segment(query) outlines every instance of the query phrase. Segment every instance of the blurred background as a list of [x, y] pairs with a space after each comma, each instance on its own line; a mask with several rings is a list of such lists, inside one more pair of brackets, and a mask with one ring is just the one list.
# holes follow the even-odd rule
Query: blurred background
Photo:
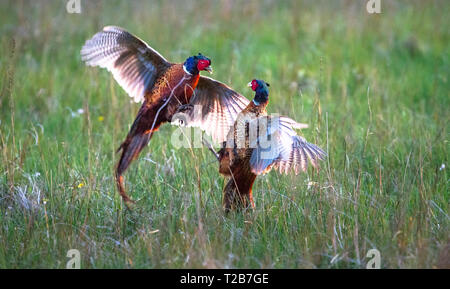
[[[367, 12], [366, 1], [285, 1], [260, 0], [240, 1], [80, 1], [81, 13], [67, 13], [67, 1], [9, 1], [0, 2], [0, 238], [0, 268], [65, 268], [67, 250], [80, 249], [83, 268], [365, 268], [367, 251], [375, 247], [381, 252], [382, 268], [450, 267], [448, 160], [449, 84], [449, 1], [381, 1], [381, 14]], [[307, 174], [282, 176], [274, 172], [258, 179], [254, 189], [256, 207], [254, 211], [225, 217], [221, 210], [221, 194], [224, 183], [211, 154], [205, 149], [177, 151], [169, 141], [174, 127], [164, 125], [126, 175], [127, 189], [139, 205], [133, 212], [125, 210], [115, 189], [113, 169], [118, 157], [115, 151], [126, 135], [138, 109], [106, 70], [84, 66], [78, 54], [84, 42], [107, 25], [121, 26], [142, 39], [172, 62], [181, 62], [198, 51], [211, 58], [215, 78], [226, 83], [250, 99], [254, 96], [246, 84], [254, 78], [263, 79], [271, 85], [269, 111], [281, 113], [311, 126], [301, 134], [328, 152], [329, 156], [319, 171], [309, 170]]]

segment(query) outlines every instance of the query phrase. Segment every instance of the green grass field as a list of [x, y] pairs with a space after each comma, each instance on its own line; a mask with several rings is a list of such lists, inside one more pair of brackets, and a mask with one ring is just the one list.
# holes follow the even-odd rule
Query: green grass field
[[[450, 4], [446, 1], [381, 1], [382, 14], [367, 14], [365, 1], [141, 1], [81, 1], [82, 14], [66, 13], [66, 1], [10, 1], [0, 1], [0, 268], [65, 268], [69, 248], [81, 251], [81, 268], [366, 268], [368, 250], [375, 248], [381, 252], [381, 268], [433, 268], [450, 266], [448, 125], [449, 121]], [[221, 205], [224, 178], [219, 175], [217, 163], [208, 149], [175, 149], [169, 140], [175, 127], [164, 125], [125, 174], [127, 190], [138, 205], [133, 211], [126, 210], [116, 190], [113, 174], [119, 155], [114, 152], [126, 135], [140, 105], [134, 104], [106, 70], [84, 66], [79, 55], [82, 44], [105, 25], [121, 26], [140, 37], [171, 61], [182, 62], [186, 57], [200, 52], [211, 57], [216, 78], [227, 83], [250, 99], [254, 93], [245, 85], [254, 78], [262, 78], [271, 84], [269, 111], [283, 114], [311, 126], [301, 134], [329, 152], [319, 171], [309, 169], [307, 174], [282, 176], [275, 171], [258, 178], [254, 188], [256, 210], [224, 216]]]

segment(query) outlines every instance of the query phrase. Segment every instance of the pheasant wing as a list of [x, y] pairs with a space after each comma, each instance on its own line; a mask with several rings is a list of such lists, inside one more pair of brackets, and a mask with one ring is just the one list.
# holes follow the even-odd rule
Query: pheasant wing
[[243, 96], [224, 84], [218, 81], [208, 77], [201, 76], [198, 83], [193, 96], [190, 101], [189, 105], [181, 107], [172, 119], [172, 124], [199, 127], [209, 135], [217, 142], [222, 142], [226, 140], [227, 135], [237, 116], [250, 102]]
[[130, 33], [119, 27], [113, 26], [106, 26], [85, 43], [81, 50], [81, 58], [87, 65], [105, 68], [112, 73], [114, 77], [119, 84], [135, 102], [143, 102], [146, 93], [150, 91], [154, 84], [156, 79], [171, 65], [165, 58], [143, 41]]
[[317, 166], [318, 160], [324, 158], [326, 154], [323, 150], [316, 146], [307, 142], [304, 138], [297, 135], [294, 129], [298, 129], [307, 127], [307, 125], [298, 123], [291, 119], [286, 117], [277, 117], [265, 116], [254, 120], [258, 123], [251, 123], [250, 131], [255, 131], [256, 125], [258, 133], [254, 140], [250, 139], [250, 146], [253, 150], [250, 157], [250, 163], [253, 173], [258, 175], [266, 173], [273, 167], [277, 168], [282, 173], [286, 173], [293, 168], [296, 174], [301, 170], [306, 171], [309, 160], [313, 166]]

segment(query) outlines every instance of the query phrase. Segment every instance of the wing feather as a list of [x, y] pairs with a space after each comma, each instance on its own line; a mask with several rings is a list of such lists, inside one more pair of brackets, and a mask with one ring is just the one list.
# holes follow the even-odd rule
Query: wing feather
[[152, 88], [157, 78], [164, 73], [171, 64], [155, 50], [149, 46], [143, 41], [130, 33], [119, 27], [113, 26], [106, 26], [85, 43], [81, 50], [81, 58], [90, 66], [97, 66], [105, 68], [113, 74], [113, 76], [119, 84], [135, 102], [142, 102], [145, 96]]
[[[250, 103], [246, 98], [226, 85], [218, 81], [208, 77], [201, 76], [189, 104], [188, 108], [183, 107], [176, 113], [172, 119], [172, 124], [199, 127], [212, 137], [213, 141], [220, 142], [226, 141], [227, 136], [230, 129], [233, 126], [238, 114]], [[176, 121], [181, 119], [183, 122]]]
[[[308, 161], [316, 168], [318, 164], [318, 160], [323, 160], [327, 154], [321, 149], [313, 144], [307, 142], [304, 138], [297, 135], [294, 129], [307, 127], [307, 125], [298, 123], [291, 119], [286, 117], [279, 117], [263, 116], [253, 121], [264, 122], [270, 121], [266, 129], [266, 135], [258, 138], [256, 142], [250, 143], [255, 147], [252, 152], [250, 159], [250, 163], [253, 173], [258, 174], [263, 174], [269, 171], [273, 167], [277, 169], [281, 173], [287, 173], [292, 169], [297, 174], [301, 171], [307, 171]], [[267, 153], [268, 149], [267, 144], [261, 146], [263, 139], [270, 141], [269, 145], [271, 153]]]

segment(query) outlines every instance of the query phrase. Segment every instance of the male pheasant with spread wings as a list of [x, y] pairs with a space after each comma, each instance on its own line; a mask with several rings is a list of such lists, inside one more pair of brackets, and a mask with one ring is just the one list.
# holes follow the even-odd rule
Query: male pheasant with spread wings
[[193, 119], [202, 129], [211, 134], [216, 141], [223, 141], [237, 114], [250, 103], [247, 99], [224, 84], [211, 78], [200, 76], [200, 71], [207, 71], [212, 72], [210, 59], [200, 54], [187, 58], [184, 63], [170, 63], [156, 51], [140, 39], [121, 28], [112, 26], [107, 26], [86, 42], [81, 51], [82, 60], [88, 65], [105, 68], [111, 72], [118, 83], [136, 102], [143, 102], [126, 138], [119, 148], [122, 152], [121, 156], [116, 168], [116, 181], [120, 194], [127, 205], [132, 201], [125, 192], [123, 174], [130, 164], [148, 143], [153, 135], [163, 123], [171, 121], [174, 114], [180, 110], [191, 115], [194, 107], [201, 106], [201, 111]]
[[261, 80], [254, 79], [249, 85], [255, 93], [255, 97], [245, 109], [239, 114], [224, 143], [222, 149], [218, 152], [219, 168], [220, 173], [231, 178], [224, 188], [223, 205], [226, 212], [238, 207], [245, 208], [251, 205], [253, 207], [252, 187], [257, 176], [268, 172], [273, 168], [278, 169], [280, 173], [288, 173], [292, 168], [297, 175], [300, 170], [306, 171], [309, 162], [316, 168], [319, 160], [323, 160], [326, 154], [322, 149], [308, 142], [302, 137], [297, 135], [294, 129], [306, 128], [307, 124], [301, 124], [289, 118], [281, 116], [268, 116], [266, 110], [269, 95], [268, 84]]

